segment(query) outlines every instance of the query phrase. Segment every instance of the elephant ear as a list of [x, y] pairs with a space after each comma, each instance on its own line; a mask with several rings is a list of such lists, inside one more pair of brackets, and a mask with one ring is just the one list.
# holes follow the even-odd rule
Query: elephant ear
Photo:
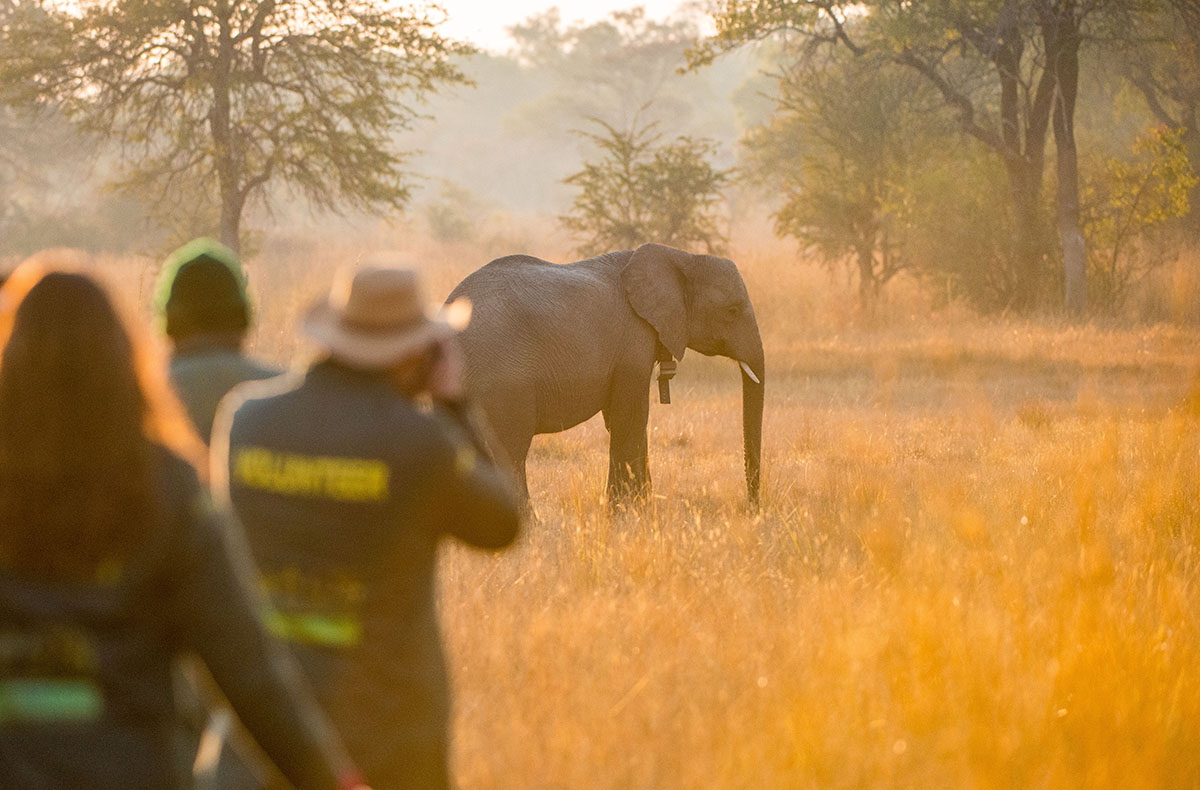
[[622, 288], [635, 312], [655, 329], [661, 342], [677, 360], [682, 358], [687, 346], [687, 321], [684, 290], [684, 274], [680, 267], [688, 253], [658, 244], [645, 244], [635, 251], [620, 274]]

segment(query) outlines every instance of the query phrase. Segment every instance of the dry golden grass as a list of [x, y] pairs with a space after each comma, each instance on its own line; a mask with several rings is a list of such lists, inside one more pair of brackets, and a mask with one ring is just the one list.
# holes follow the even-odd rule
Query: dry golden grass
[[[443, 556], [442, 613], [455, 694], [456, 771], [461, 788], [1125, 788], [1200, 787], [1200, 332], [1171, 326], [1125, 329], [977, 319], [956, 310], [935, 312], [901, 285], [873, 327], [858, 322], [848, 289], [793, 261], [787, 247], [739, 242], [733, 248], [756, 302], [768, 359], [764, 509], [747, 514], [741, 473], [738, 377], [732, 363], [687, 355], [675, 384], [675, 405], [651, 407], [651, 463], [656, 495], [646, 510], [608, 517], [602, 505], [606, 443], [599, 421], [535, 442], [529, 477], [538, 514], [514, 549], [494, 556], [452, 547]], [[257, 349], [281, 361], [297, 355], [289, 330], [306, 300], [357, 247], [330, 247], [293, 256], [268, 246], [254, 274], [263, 306]], [[414, 247], [398, 235], [382, 242], [415, 250], [437, 297], [468, 271], [508, 249]]]
[[529, 473], [540, 522], [530, 525], [518, 548], [494, 558], [455, 548], [444, 559], [443, 613], [456, 694], [457, 772], [462, 788], [1192, 787], [1200, 785], [1200, 405], [1198, 333], [1166, 326], [1135, 330], [987, 321], [894, 306], [884, 326], [857, 327], [848, 293], [823, 302], [824, 279], [765, 252], [738, 256], [756, 301], [769, 356], [764, 511], [746, 514], [740, 469], [739, 380], [732, 363], [685, 357], [672, 406], [652, 406], [651, 460], [656, 496], [648, 511], [607, 518], [601, 505], [607, 439], [599, 421], [536, 442]]

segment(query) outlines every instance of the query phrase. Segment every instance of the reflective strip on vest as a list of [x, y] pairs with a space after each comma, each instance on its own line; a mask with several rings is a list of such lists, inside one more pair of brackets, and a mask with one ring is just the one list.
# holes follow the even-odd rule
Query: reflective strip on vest
[[104, 709], [102, 692], [94, 681], [79, 679], [61, 679], [30, 678], [26, 679], [9, 679], [0, 681], [0, 724], [58, 722], [87, 722], [99, 719]]
[[361, 623], [354, 618], [346, 616], [289, 613], [268, 609], [265, 618], [268, 629], [276, 637], [287, 641], [316, 646], [338, 648], [349, 648], [358, 645], [361, 639], [362, 629]]

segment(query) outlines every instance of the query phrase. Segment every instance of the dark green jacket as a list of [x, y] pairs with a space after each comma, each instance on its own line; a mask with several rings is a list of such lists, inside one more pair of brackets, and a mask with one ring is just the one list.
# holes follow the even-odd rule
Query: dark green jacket
[[171, 668], [174, 657], [192, 651], [202, 659], [246, 726], [289, 779], [299, 787], [334, 788], [343, 757], [317, 708], [309, 702], [291, 658], [266, 632], [260, 621], [261, 602], [250, 587], [253, 572], [235, 526], [215, 511], [190, 466], [162, 450], [160, 468], [162, 516], [143, 547], [113, 582], [69, 585], [28, 578], [0, 568], [0, 788], [175, 788], [187, 783], [178, 773], [175, 752], [178, 724], [172, 690]]
[[223, 405], [213, 437], [214, 465], [227, 467], [229, 494], [249, 539], [273, 613], [269, 624], [289, 641], [353, 757], [377, 789], [445, 787], [449, 693], [435, 609], [436, 546], [444, 534], [477, 546], [499, 548], [513, 541], [518, 529], [519, 505], [506, 479], [480, 454], [468, 436], [469, 425], [444, 412], [427, 412], [395, 393], [385, 378], [326, 362], [314, 366], [302, 380], [280, 380], [240, 386]]
[[194, 338], [177, 348], [170, 361], [169, 374], [172, 387], [184, 406], [200, 437], [207, 443], [210, 439], [213, 421], [220, 401], [234, 386], [246, 381], [261, 380], [279, 375], [282, 371], [253, 360], [242, 353], [235, 344], [219, 339]]

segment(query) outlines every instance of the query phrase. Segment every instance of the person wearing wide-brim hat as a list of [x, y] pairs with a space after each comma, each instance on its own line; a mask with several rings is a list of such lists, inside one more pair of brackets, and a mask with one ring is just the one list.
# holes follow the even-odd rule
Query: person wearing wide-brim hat
[[[361, 369], [376, 369], [389, 367], [435, 348], [445, 350], [448, 340], [465, 327], [470, 317], [470, 303], [461, 300], [437, 311], [425, 301], [417, 276], [414, 270], [381, 266], [367, 266], [360, 269], [340, 271], [327, 297], [318, 300], [309, 308], [303, 323], [303, 332], [342, 364]], [[434, 391], [435, 396], [457, 397], [462, 393]]]
[[463, 397], [461, 360], [454, 337], [469, 315], [464, 304], [437, 311], [424, 300], [417, 275], [409, 269], [369, 266], [339, 274], [331, 291], [308, 310], [302, 328], [320, 352], [301, 380], [245, 383], [222, 405], [213, 436], [214, 480], [244, 523], [269, 603], [268, 624], [277, 635], [289, 642], [354, 758], [380, 788], [448, 788], [449, 693], [434, 604], [436, 546], [444, 533], [485, 549], [506, 547], [518, 534], [520, 506], [510, 482], [488, 459]]
[[213, 419], [220, 401], [228, 391], [241, 382], [278, 376], [282, 370], [248, 356], [243, 349], [253, 318], [253, 310], [247, 287], [247, 277], [241, 261], [233, 250], [211, 238], [202, 237], [193, 240], [174, 251], [163, 264], [155, 287], [154, 304], [161, 328], [172, 344], [169, 374], [172, 387], [183, 403], [200, 437], [207, 442], [210, 437]]

